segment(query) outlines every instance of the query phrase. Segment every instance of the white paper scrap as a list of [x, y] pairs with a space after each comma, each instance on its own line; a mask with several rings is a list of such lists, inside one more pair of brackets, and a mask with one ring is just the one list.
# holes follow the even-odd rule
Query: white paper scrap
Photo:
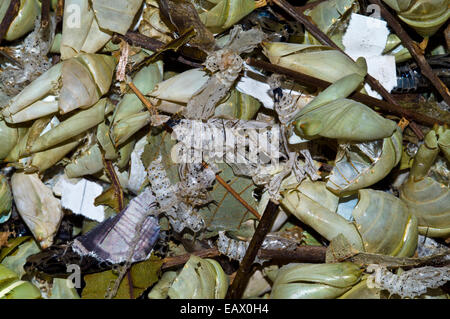
[[[374, 18], [352, 13], [351, 19], [349, 25], [343, 38], [343, 43], [345, 47], [345, 52], [355, 60], [359, 57], [365, 57], [368, 68], [368, 73], [379, 81], [382, 86], [389, 92], [397, 85], [395, 57], [388, 55], [381, 55], [384, 50], [389, 32], [385, 21]], [[381, 96], [370, 88], [366, 83], [365, 88], [370, 96], [381, 99]]]
[[105, 216], [103, 206], [95, 206], [94, 203], [95, 198], [103, 192], [103, 187], [86, 179], [74, 178], [70, 180], [64, 173], [53, 188], [54, 194], [61, 197], [61, 204], [63, 208], [70, 210], [75, 214], [84, 216], [92, 220], [100, 222], [104, 221]]

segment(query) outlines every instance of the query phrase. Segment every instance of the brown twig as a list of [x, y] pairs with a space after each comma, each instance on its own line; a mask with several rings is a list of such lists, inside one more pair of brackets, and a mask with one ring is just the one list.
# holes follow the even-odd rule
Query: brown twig
[[129, 82], [128, 85], [140, 100], [146, 107], [150, 113], [150, 114], [154, 115], [157, 111], [155, 107], [152, 105], [148, 99], [146, 99], [142, 92], [135, 86], [133, 82]]
[[[246, 208], [256, 217], [260, 220], [261, 220], [261, 215], [240, 196], [230, 185], [217, 174], [216, 175], [216, 180], [234, 197]], [[204, 162], [201, 164], [206, 168], [209, 166]]]
[[[273, 0], [273, 2], [288, 13], [292, 17], [297, 21], [303, 24], [308, 31], [321, 43], [325, 45], [329, 46], [339, 51], [351, 59], [345, 52], [341, 49], [324, 33], [306, 16], [301, 12], [297, 10], [285, 0]], [[367, 74], [365, 80], [372, 88], [376, 91], [389, 103], [393, 105], [398, 108], [401, 108], [398, 104], [393, 98], [387, 90], [374, 78], [371, 75]], [[420, 139], [423, 139], [423, 134], [417, 126], [416, 127], [412, 121], [410, 126]]]
[[56, 12], [56, 22], [57, 24], [62, 21], [64, 12], [64, 0], [58, 0]]
[[20, 0], [12, 0], [11, 2], [0, 25], [0, 44], [1, 42], [5, 36], [12, 22], [18, 14], [20, 6]]
[[182, 265], [186, 263], [192, 255], [194, 255], [203, 258], [209, 258], [216, 257], [220, 255], [220, 253], [217, 248], [210, 248], [212, 249], [208, 249], [197, 251], [191, 254], [191, 253], [173, 257], [167, 257], [163, 259], [163, 264], [161, 268], [163, 270]]
[[[139, 33], [133, 32], [128, 32], [124, 35], [116, 34], [115, 37], [124, 40], [128, 43], [133, 46], [137, 46], [145, 49], [150, 50], [155, 52], [163, 48], [167, 44], [163, 42], [146, 36]], [[204, 66], [200, 63], [194, 62], [180, 55], [175, 59], [179, 62], [187, 65], [192, 67], [201, 68]]]
[[250, 242], [249, 246], [236, 274], [236, 276], [227, 294], [227, 299], [239, 299], [241, 298], [249, 280], [252, 266], [255, 258], [267, 234], [270, 230], [277, 215], [276, 213], [279, 205], [270, 200], [254, 234]]
[[261, 249], [258, 256], [263, 259], [267, 259], [280, 260], [292, 262], [322, 263], [324, 263], [326, 259], [326, 247], [320, 246], [301, 246], [297, 247], [295, 251], [287, 250], [273, 250]]
[[311, 9], [318, 5], [319, 4], [323, 2], [327, 1], [329, 0], [318, 0], [311, 2], [307, 3], [304, 5], [302, 6], [298, 6], [294, 8], [299, 12], [303, 12], [309, 9]]
[[51, 0], [41, 0], [41, 28], [44, 29], [48, 27], [49, 25], [49, 18], [50, 10]]
[[[379, 108], [388, 113], [407, 118], [408, 120], [412, 120], [425, 125], [432, 126], [436, 123], [443, 125], [444, 124], [450, 124], [440, 119], [435, 118], [406, 109], [400, 106], [391, 104], [385, 101], [376, 99], [368, 95], [357, 92], [354, 92], [349, 98], [362, 103], [373, 108]], [[251, 58], [246, 60], [246, 64], [271, 72], [285, 75], [302, 84], [319, 88], [324, 89], [331, 85], [332, 83], [298, 72], [276, 65], [259, 60]]]
[[403, 45], [407, 48], [413, 58], [415, 59], [421, 70], [422, 75], [429, 79], [432, 84], [436, 89], [448, 105], [450, 105], [450, 91], [446, 86], [433, 71], [424, 56], [417, 44], [411, 39], [407, 33], [396, 19], [386, 8], [379, 0], [368, 0], [373, 4], [379, 6], [382, 17], [386, 20], [388, 24], [394, 31], [401, 40]]

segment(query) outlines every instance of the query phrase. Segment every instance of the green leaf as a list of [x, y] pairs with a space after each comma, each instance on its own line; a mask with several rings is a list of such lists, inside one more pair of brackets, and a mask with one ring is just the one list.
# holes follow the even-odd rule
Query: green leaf
[[24, 267], [26, 260], [29, 256], [40, 252], [40, 248], [38, 244], [33, 240], [29, 240], [20, 245], [13, 253], [3, 259], [2, 264], [17, 273], [20, 279], [25, 273]]
[[[217, 235], [218, 231], [224, 230], [231, 233], [236, 236], [250, 237], [254, 231], [253, 225], [243, 224], [250, 219], [256, 219], [256, 217], [249, 211], [230, 193], [219, 183], [215, 182], [213, 190], [209, 193], [214, 202], [205, 207], [201, 208], [199, 212], [204, 219], [207, 229], [210, 233], [205, 236], [210, 237]], [[251, 179], [248, 178], [235, 176], [232, 169], [228, 164], [216, 164], [221, 171], [220, 175], [246, 202], [257, 210], [257, 202], [253, 196], [253, 192], [256, 187]]]
[[[146, 289], [158, 281], [160, 269], [163, 263], [161, 259], [152, 255], [148, 260], [135, 264], [131, 268], [131, 273], [134, 295], [135, 298], [139, 297]], [[112, 270], [83, 276], [87, 286], [83, 290], [82, 295], [82, 299], [104, 299], [108, 287], [113, 287], [115, 280], [119, 277]], [[125, 276], [121, 283], [114, 299], [130, 299], [130, 289], [127, 277]]]
[[9, 240], [7, 246], [8, 244], [8, 246], [0, 250], [0, 262], [7, 256], [15, 249], [24, 242], [31, 238], [31, 236], [22, 236], [24, 237], [19, 237], [12, 239]]

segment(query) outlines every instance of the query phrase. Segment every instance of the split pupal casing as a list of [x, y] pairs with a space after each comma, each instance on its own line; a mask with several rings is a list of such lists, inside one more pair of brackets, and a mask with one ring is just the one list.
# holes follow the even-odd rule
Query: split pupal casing
[[95, 53], [101, 49], [111, 38], [114, 32], [116, 32], [124, 35], [130, 27], [136, 14], [141, 7], [143, 0], [97, 0], [91, 4], [89, 0], [65, 0], [63, 20], [63, 29], [61, 43], [61, 55], [63, 60], [71, 58], [80, 53]]
[[358, 144], [345, 144], [350, 146], [355, 145], [354, 151], [349, 150], [347, 155], [345, 151], [340, 150], [335, 161], [335, 166], [328, 177], [327, 186], [330, 190], [341, 196], [372, 185], [384, 178], [399, 163], [402, 153], [402, 136], [401, 132], [398, 128], [392, 136], [384, 139], [375, 141]]
[[149, 257], [158, 238], [160, 229], [158, 220], [155, 216], [157, 205], [155, 198], [150, 188], [146, 188], [143, 192], [133, 199], [124, 210], [115, 216], [108, 219], [84, 235], [77, 238], [72, 245], [72, 249], [82, 255], [90, 255], [95, 257], [99, 260], [110, 262], [115, 264], [127, 261], [136, 262], [144, 260]]
[[0, 141], [2, 141], [0, 147], [0, 160], [1, 160], [5, 159], [17, 143], [19, 138], [19, 134], [18, 129], [7, 124], [4, 120], [0, 120]]
[[43, 249], [52, 245], [54, 236], [55, 236], [63, 217], [63, 212], [59, 200], [54, 197], [52, 190], [47, 187], [39, 178], [37, 174], [28, 174], [17, 172], [11, 177], [11, 186], [15, 204], [20, 215]]
[[172, 285], [168, 291], [168, 296], [172, 299], [221, 299], [225, 298], [229, 283], [229, 279], [218, 262], [212, 259], [203, 259], [194, 255], [192, 255], [179, 274], [174, 280]]
[[0, 224], [7, 221], [9, 219], [12, 205], [12, 199], [13, 201], [11, 190], [7, 179], [5, 175], [0, 175]]
[[363, 270], [355, 264], [348, 262], [341, 263], [321, 264], [289, 264], [281, 268], [278, 272], [274, 282], [270, 296], [271, 299], [333, 299], [338, 297], [351, 289], [352, 286], [359, 282]]
[[79, 108], [86, 109], [97, 103], [101, 96], [107, 93], [112, 82], [113, 73], [115, 68], [115, 59], [111, 56], [96, 54], [81, 54], [75, 58], [59, 63], [54, 66], [31, 83], [20, 93], [11, 99], [3, 112], [6, 121], [10, 123], [19, 123], [28, 121], [59, 112], [65, 114]]
[[403, 184], [400, 190], [400, 198], [404, 201], [411, 211], [418, 218], [419, 233], [426, 236], [447, 238], [450, 234], [450, 192], [449, 187], [428, 176], [430, 169], [441, 149], [445, 155], [447, 155], [450, 136], [450, 131], [444, 127], [438, 127], [429, 132], [425, 137], [424, 143], [420, 146], [418, 151], [415, 156], [408, 180]]
[[397, 127], [395, 122], [384, 118], [368, 107], [364, 104], [345, 98], [349, 95], [362, 83], [363, 76], [356, 74], [351, 74], [340, 79], [319, 94], [316, 98], [299, 111], [297, 118], [293, 121], [296, 131], [301, 137], [311, 139], [319, 137], [323, 137], [353, 141], [363, 142], [386, 138], [392, 136]]
[[36, 139], [30, 150], [31, 153], [35, 153], [43, 151], [66, 141], [94, 127], [104, 121], [105, 115], [113, 110], [111, 104], [106, 98], [100, 100], [93, 106], [87, 109], [78, 111], [73, 115], [64, 120], [58, 125]]
[[80, 177], [86, 175], [91, 175], [99, 172], [104, 168], [101, 151], [97, 143], [85, 152], [75, 159], [65, 167], [65, 171], [66, 175], [70, 178], [75, 178]]
[[325, 183], [319, 182], [303, 181], [297, 188], [285, 191], [281, 203], [285, 208], [302, 221], [313, 228], [324, 237], [330, 241], [341, 233], [356, 250], [395, 256], [412, 256], [416, 248], [418, 239], [418, 229], [416, 217], [411, 213], [406, 205], [399, 199], [389, 193], [367, 189], [358, 190], [358, 200], [352, 211], [353, 223], [336, 213], [339, 203], [339, 198], [326, 188]]
[[[6, 32], [4, 39], [8, 41], [12, 41], [18, 39], [34, 29], [35, 25], [35, 19], [39, 16], [40, 12], [40, 3], [36, 0], [20, 0], [20, 5], [19, 10], [16, 17], [14, 18]], [[5, 0], [0, 5], [0, 21], [3, 20], [6, 11], [10, 4], [11, 0]]]
[[364, 77], [366, 72], [363, 66], [358, 64], [342, 53], [329, 47], [321, 45], [300, 44], [277, 42], [262, 42], [263, 52], [269, 59], [271, 63], [305, 74], [330, 82], [334, 82], [345, 76], [356, 73]]
[[449, 1], [447, 0], [383, 0], [386, 4], [397, 12], [399, 18], [405, 23], [414, 29], [420, 35], [424, 37], [429, 37], [436, 33], [443, 24], [450, 18]]
[[0, 299], [41, 299], [41, 294], [40, 290], [31, 283], [27, 281], [21, 281], [18, 274], [1, 264], [0, 265]]

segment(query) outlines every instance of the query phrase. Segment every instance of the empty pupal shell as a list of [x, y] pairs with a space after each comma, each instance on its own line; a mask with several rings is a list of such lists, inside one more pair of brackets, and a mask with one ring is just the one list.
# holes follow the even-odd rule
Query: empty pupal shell
[[252, 12], [256, 7], [254, 0], [211, 0], [203, 1], [195, 0], [193, 3], [199, 13], [200, 19], [211, 32], [216, 33], [220, 33], [232, 27], [237, 22]]
[[334, 82], [343, 77], [355, 73], [365, 76], [365, 72], [364, 68], [353, 61], [342, 53], [329, 47], [318, 45], [300, 44], [277, 42], [263, 42], [264, 53], [269, 59], [271, 63], [330, 82]]
[[19, 276], [15, 272], [0, 264], [0, 299], [41, 299], [41, 294], [39, 289], [29, 282], [19, 280]]
[[9, 218], [12, 204], [12, 196], [10, 188], [8, 182], [7, 178], [3, 175], [0, 175], [0, 223], [6, 222]]
[[395, 122], [384, 118], [365, 105], [356, 101], [344, 98], [349, 95], [359, 86], [364, 77], [357, 74], [351, 74], [340, 79], [323, 91], [310, 103], [300, 110], [297, 117], [294, 121], [296, 131], [301, 137], [311, 139], [319, 137], [325, 137], [353, 141], [367, 142], [392, 136], [397, 127]]
[[431, 36], [447, 21], [450, 16], [449, 4], [449, 0], [382, 0], [392, 8], [397, 11], [399, 18], [417, 31], [417, 33], [424, 37]]
[[183, 268], [181, 272], [174, 281], [168, 292], [168, 296], [172, 299], [222, 299], [225, 297], [228, 287], [229, 281], [227, 276], [218, 262], [212, 259], [203, 259], [192, 254], [190, 258]]
[[18, 135], [18, 129], [10, 126], [3, 120], [0, 120], [0, 141], [2, 141], [0, 147], [0, 160], [1, 160], [5, 159], [10, 152], [14, 147], [18, 141], [19, 136]]
[[15, 204], [20, 215], [27, 225], [42, 248], [46, 248], [52, 245], [54, 237], [59, 227], [63, 214], [59, 200], [54, 197], [52, 192], [39, 178], [37, 174], [26, 174], [18, 172], [13, 175], [11, 179], [11, 186]]
[[310, 226], [327, 239], [331, 240], [340, 234], [344, 235], [351, 245], [357, 250], [396, 256], [412, 256], [416, 249], [418, 238], [417, 218], [410, 213], [408, 208], [401, 200], [386, 192], [364, 189], [358, 191], [358, 200], [352, 211], [353, 224], [336, 213], [339, 199], [326, 189], [325, 183], [305, 180], [295, 189], [285, 192], [281, 204], [295, 216], [305, 223]]
[[450, 233], [450, 190], [448, 186], [428, 176], [430, 169], [436, 158], [440, 149], [443, 151], [444, 155], [448, 155], [448, 142], [450, 130], [443, 127], [438, 127], [428, 133], [425, 137], [424, 144], [421, 145], [415, 156], [408, 180], [403, 184], [400, 190], [400, 197], [407, 205], [413, 214], [417, 217], [419, 226], [419, 233], [426, 236], [447, 238]]
[[63, 28], [61, 43], [61, 55], [63, 60], [73, 57], [82, 52], [90, 53], [94, 53], [101, 49], [112, 37], [113, 32], [124, 34], [128, 31], [138, 10], [139, 10], [142, 4], [142, 0], [96, 0], [92, 1], [84, 0], [65, 0]]
[[325, 264], [289, 264], [282, 267], [278, 272], [272, 290], [270, 297], [272, 299], [333, 299], [338, 297], [350, 289], [354, 285], [359, 282], [363, 270], [360, 269], [359, 266], [349, 262]]
[[[17, 15], [13, 20], [8, 28], [4, 39], [8, 41], [12, 41], [17, 39], [21, 37], [34, 29], [35, 18], [39, 15], [40, 11], [40, 6], [38, 0], [20, 0], [20, 4], [19, 11]], [[11, 0], [5, 0], [0, 5], [0, 21], [2, 21], [11, 2]]]
[[400, 130], [396, 130], [393, 136], [380, 140], [362, 143], [351, 143], [341, 144], [337, 156], [334, 167], [328, 178], [327, 187], [332, 191], [339, 195], [346, 194], [372, 185], [384, 178], [400, 161], [402, 152], [402, 135]]

